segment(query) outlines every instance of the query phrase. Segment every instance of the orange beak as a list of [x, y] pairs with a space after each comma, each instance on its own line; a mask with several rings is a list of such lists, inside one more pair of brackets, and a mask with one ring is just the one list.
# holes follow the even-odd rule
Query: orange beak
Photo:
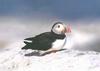
[[71, 27], [68, 25], [66, 28], [66, 33], [71, 33]]

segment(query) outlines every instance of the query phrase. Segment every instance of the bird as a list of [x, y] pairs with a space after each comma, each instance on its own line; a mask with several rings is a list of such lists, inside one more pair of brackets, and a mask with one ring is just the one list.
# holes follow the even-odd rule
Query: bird
[[42, 33], [33, 37], [31, 37], [24, 39], [24, 43], [26, 44], [23, 48], [22, 46], [22, 51], [23, 49], [25, 50], [29, 49], [36, 50], [39, 52], [42, 51], [46, 52], [43, 54], [47, 54], [52, 52], [56, 52], [62, 49], [63, 49], [64, 46], [67, 40], [66, 37], [67, 39], [66, 34], [67, 33], [71, 32], [71, 29], [67, 27], [61, 22], [55, 22], [51, 29], [51, 31]]

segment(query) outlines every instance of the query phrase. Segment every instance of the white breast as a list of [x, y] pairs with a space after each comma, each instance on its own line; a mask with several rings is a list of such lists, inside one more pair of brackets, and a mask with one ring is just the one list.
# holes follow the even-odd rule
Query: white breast
[[52, 48], [57, 49], [62, 49], [66, 43], [66, 38], [64, 39], [58, 39], [54, 42], [52, 44]]

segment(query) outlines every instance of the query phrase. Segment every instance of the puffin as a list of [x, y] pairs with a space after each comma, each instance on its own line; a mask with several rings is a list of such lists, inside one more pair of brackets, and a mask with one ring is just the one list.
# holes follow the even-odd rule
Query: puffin
[[43, 55], [54, 52], [54, 53], [58, 51], [62, 50], [67, 41], [67, 36], [66, 38], [67, 33], [70, 33], [71, 31], [71, 29], [70, 28], [65, 26], [66, 25], [61, 22], [55, 22], [51, 29], [51, 31], [42, 33], [33, 37], [31, 37], [24, 39], [24, 42], [26, 45], [20, 49], [25, 50], [30, 49], [34, 50], [37, 50], [38, 52], [43, 51], [45, 52], [40, 55]]

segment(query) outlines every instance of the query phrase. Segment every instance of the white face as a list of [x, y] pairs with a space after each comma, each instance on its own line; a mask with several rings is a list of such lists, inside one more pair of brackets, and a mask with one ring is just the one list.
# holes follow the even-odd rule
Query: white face
[[56, 24], [52, 29], [53, 32], [57, 34], [65, 34], [66, 30], [66, 29], [65, 25], [61, 24]]

